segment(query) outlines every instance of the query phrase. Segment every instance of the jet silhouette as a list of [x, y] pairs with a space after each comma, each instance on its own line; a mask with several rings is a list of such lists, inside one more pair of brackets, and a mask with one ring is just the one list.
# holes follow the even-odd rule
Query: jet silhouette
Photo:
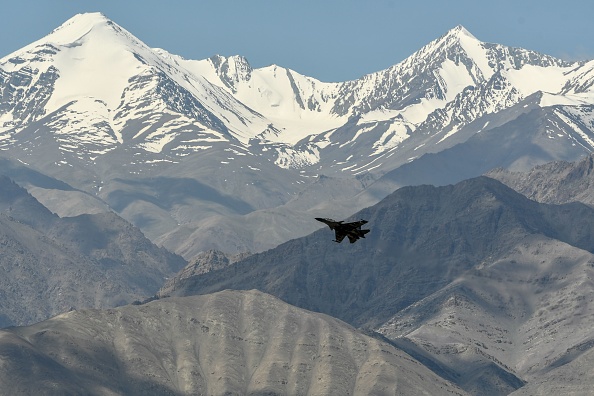
[[335, 238], [334, 242], [340, 243], [344, 238], [348, 236], [350, 243], [354, 243], [360, 238], [365, 238], [365, 234], [366, 234], [371, 230], [365, 229], [361, 229], [361, 226], [369, 222], [365, 220], [356, 221], [356, 222], [345, 223], [342, 221], [337, 221], [327, 218], [315, 218], [315, 219], [328, 225], [330, 229], [335, 231]]

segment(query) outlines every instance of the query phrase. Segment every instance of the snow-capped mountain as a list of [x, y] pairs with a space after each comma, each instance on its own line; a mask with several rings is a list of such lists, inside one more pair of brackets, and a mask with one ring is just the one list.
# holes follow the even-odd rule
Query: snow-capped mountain
[[[515, 159], [502, 150], [493, 152], [488, 166], [505, 166], [521, 170], [549, 160], [573, 160], [594, 150], [594, 62], [567, 62], [532, 51], [481, 42], [459, 25], [396, 65], [352, 81], [326, 83], [276, 65], [254, 69], [242, 56], [215, 56], [202, 60], [189, 60], [160, 49], [152, 49], [101, 13], [78, 14], [42, 39], [0, 59], [0, 155], [64, 181], [75, 188], [91, 194], [143, 229], [152, 239], [177, 240], [170, 248], [180, 248], [180, 233], [188, 236], [199, 230], [216, 233], [229, 228], [227, 216], [251, 216], [253, 220], [245, 220], [246, 227], [263, 222], [257, 211], [274, 209], [293, 200], [321, 174], [340, 178], [365, 177], [355, 194], [363, 191], [373, 180], [423, 159], [425, 154], [446, 152], [481, 136], [489, 136], [491, 146], [480, 146], [472, 155], [480, 159], [497, 139], [513, 140], [508, 131], [516, 130], [523, 116], [533, 114], [521, 127], [535, 134], [529, 139], [546, 154], [519, 153]], [[486, 170], [463, 161], [468, 152], [460, 149], [456, 164], [443, 166], [438, 170], [463, 168], [474, 177]], [[361, 206], [377, 202], [399, 183], [378, 184], [371, 200], [359, 200]], [[231, 241], [228, 253], [269, 248], [246, 241]], [[314, 230], [311, 225], [297, 225], [291, 238]], [[285, 225], [295, 222], [295, 215], [281, 210]], [[339, 203], [333, 205], [341, 216], [345, 210]], [[59, 213], [65, 210], [55, 203], [51, 209]], [[345, 183], [345, 191], [352, 192], [353, 183]], [[362, 207], [350, 207], [347, 215]], [[41, 191], [36, 197], [44, 202]]]
[[[270, 145], [276, 163], [280, 166], [298, 168], [308, 164], [336, 165], [325, 158], [340, 150], [345, 160], [351, 156], [374, 163], [355, 167], [341, 166], [342, 171], [360, 172], [393, 167], [385, 157], [396, 152], [408, 140], [438, 146], [466, 125], [482, 116], [510, 107], [538, 91], [549, 93], [543, 106], [592, 104], [593, 99], [594, 63], [569, 63], [530, 51], [480, 42], [460, 25], [395, 66], [354, 81], [339, 83], [324, 83], [276, 65], [254, 70], [242, 56], [218, 57], [197, 61], [187, 60], [160, 49], [152, 49], [100, 13], [77, 15], [42, 39], [0, 60], [2, 84], [2, 142], [5, 150], [24, 141], [20, 133], [33, 123], [43, 123], [45, 136], [52, 133], [65, 166], [72, 152], [76, 158], [92, 163], [113, 150], [135, 149], [150, 154], [161, 154], [172, 162], [221, 142], [237, 143], [253, 151], [255, 146]], [[30, 140], [38, 137], [32, 130]], [[580, 120], [584, 114], [572, 114]]]
[[[343, 105], [351, 105], [355, 114], [360, 114], [356, 121], [339, 128], [340, 136], [333, 136], [338, 142], [338, 148], [355, 146], [351, 154], [360, 161], [357, 167], [343, 165], [337, 160], [341, 170], [359, 172], [377, 169], [387, 171], [428, 153], [437, 152], [466, 140], [475, 134], [492, 128], [510, 119], [477, 121], [516, 105], [537, 92], [546, 93], [546, 99], [537, 105], [542, 107], [567, 104], [591, 106], [593, 97], [591, 84], [594, 62], [583, 64], [569, 63], [530, 51], [480, 42], [459, 25], [439, 39], [429, 44], [399, 64], [354, 82], [346, 83], [341, 96]], [[590, 108], [574, 118], [576, 123], [589, 123], [588, 137], [592, 136], [592, 112]], [[356, 144], [365, 140], [367, 149], [363, 154]], [[318, 142], [333, 135], [326, 134], [315, 138]], [[574, 75], [582, 84], [570, 84]], [[359, 92], [368, 93], [357, 102]], [[570, 129], [564, 132], [571, 137], [575, 135]], [[333, 145], [329, 145], [328, 151], [338, 151]], [[587, 151], [593, 149], [590, 141]], [[568, 88], [580, 86], [579, 90]], [[337, 157], [344, 154], [329, 154]], [[321, 152], [322, 158], [328, 153]]]

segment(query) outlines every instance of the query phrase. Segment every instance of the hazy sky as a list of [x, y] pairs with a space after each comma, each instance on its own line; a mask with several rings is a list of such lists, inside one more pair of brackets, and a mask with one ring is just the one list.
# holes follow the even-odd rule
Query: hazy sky
[[590, 0], [412, 0], [406, 1], [384, 0], [100, 0], [4, 0], [0, 7], [0, 58], [44, 36], [77, 13], [99, 11], [152, 47], [158, 47], [190, 59], [204, 59], [216, 54], [245, 56], [254, 68], [276, 64], [327, 82], [355, 79], [398, 63], [432, 40], [439, 37], [457, 25], [462, 25], [480, 40], [529, 49], [569, 60], [594, 59], [594, 1]]

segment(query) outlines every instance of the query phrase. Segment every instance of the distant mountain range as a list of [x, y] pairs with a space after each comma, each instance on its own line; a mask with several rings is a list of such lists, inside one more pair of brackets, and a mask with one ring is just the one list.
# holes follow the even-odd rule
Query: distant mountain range
[[508, 394], [528, 382], [538, 380], [561, 365], [571, 362], [589, 349], [594, 321], [594, 284], [590, 281], [594, 275], [594, 208], [577, 202], [560, 205], [543, 204], [530, 200], [494, 179], [482, 177], [443, 187], [421, 186], [401, 188], [376, 205], [357, 213], [352, 217], [369, 219], [371, 233], [353, 245], [334, 244], [330, 230], [323, 229], [303, 238], [290, 241], [266, 252], [250, 256], [222, 269], [181, 279], [166, 294], [174, 296], [205, 294], [227, 289], [257, 289], [274, 295], [293, 305], [335, 316], [355, 326], [375, 329], [402, 348], [472, 394]]
[[[398, 64], [352, 81], [325, 83], [275, 65], [254, 70], [242, 56], [189, 60], [148, 46], [101, 13], [78, 14], [42, 39], [0, 59], [0, 327], [27, 325], [0, 331], [0, 392], [29, 393], [41, 386], [56, 393], [125, 394], [284, 394], [381, 394], [406, 389], [409, 394], [534, 395], [590, 393], [594, 338], [594, 200], [591, 193], [594, 151], [594, 61], [568, 62], [528, 50], [481, 42], [459, 25]], [[371, 232], [355, 244], [332, 242], [333, 233], [313, 218], [368, 219]]]
[[560, 161], [547, 163], [536, 167], [527, 172], [513, 172], [502, 168], [494, 169], [487, 173], [487, 176], [497, 179], [531, 199], [544, 203], [562, 204], [577, 201], [594, 207], [594, 195], [592, 191], [594, 187], [594, 156], [590, 155], [579, 161], [573, 162]]
[[128, 304], [156, 293], [167, 277], [179, 271], [186, 263], [182, 258], [154, 245], [135, 227], [112, 212], [61, 218], [48, 210], [22, 188], [4, 176], [0, 176], [0, 309], [0, 327], [31, 324], [69, 310], [88, 307], [104, 308]]
[[[576, 160], [594, 148], [594, 61], [568, 62], [528, 50], [481, 42], [459, 25], [398, 64], [350, 82], [325, 83], [275, 65], [254, 70], [242, 56], [189, 60], [148, 46], [100, 13], [78, 14], [45, 37], [0, 59], [0, 155], [13, 161], [10, 169], [23, 165], [67, 183], [77, 192], [40, 188], [31, 181], [10, 175], [56, 213], [69, 215], [96, 212], [109, 207], [143, 230], [147, 236], [190, 259], [201, 251], [216, 249], [232, 254], [247, 251], [263, 251], [285, 241], [314, 231], [318, 226], [302, 218], [320, 215], [342, 217], [375, 203], [397, 188], [410, 182], [446, 184], [477, 176], [497, 166], [521, 171], [552, 160]], [[331, 195], [316, 186], [318, 174], [337, 179]], [[302, 202], [302, 191], [317, 191]], [[72, 202], [76, 194], [75, 211], [68, 202]], [[77, 201], [86, 192], [85, 201]]]

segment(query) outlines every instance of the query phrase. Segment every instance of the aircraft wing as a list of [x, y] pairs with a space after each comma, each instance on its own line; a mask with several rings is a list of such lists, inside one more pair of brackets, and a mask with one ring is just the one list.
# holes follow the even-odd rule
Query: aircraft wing
[[359, 237], [349, 234], [348, 236], [349, 240], [349, 241], [351, 244], [356, 242], [359, 238]]
[[340, 243], [347, 235], [348, 234], [342, 231], [336, 230], [335, 231], [335, 242], [336, 242]]
[[360, 227], [368, 222], [364, 220], [362, 220], [360, 221], [352, 222], [344, 224], [344, 225], [350, 227], [348, 228], [354, 229]]

